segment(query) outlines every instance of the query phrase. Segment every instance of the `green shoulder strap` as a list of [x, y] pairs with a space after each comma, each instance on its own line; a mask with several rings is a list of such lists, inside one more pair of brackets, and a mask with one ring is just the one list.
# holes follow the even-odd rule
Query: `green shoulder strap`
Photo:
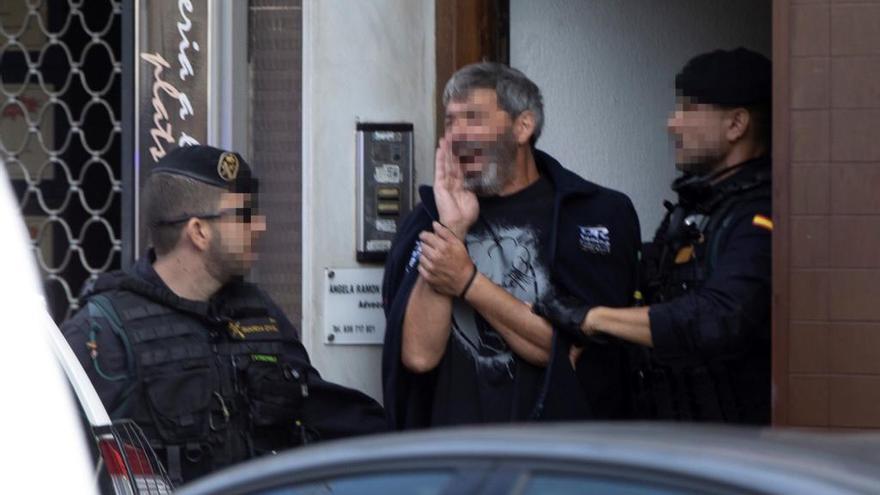
[[102, 328], [93, 319], [103, 317], [108, 323], [113, 332], [123, 344], [126, 357], [126, 374], [108, 375], [102, 371], [96, 354], [92, 359], [96, 372], [103, 378], [109, 381], [127, 381], [131, 382], [115, 401], [111, 408], [111, 417], [127, 400], [136, 385], [136, 380], [132, 380], [136, 374], [133, 352], [126, 333], [123, 329], [121, 320], [112, 303], [108, 297], [102, 294], [97, 294], [88, 299], [87, 306], [89, 315], [92, 320], [90, 326], [90, 339], [96, 343], [97, 334]]

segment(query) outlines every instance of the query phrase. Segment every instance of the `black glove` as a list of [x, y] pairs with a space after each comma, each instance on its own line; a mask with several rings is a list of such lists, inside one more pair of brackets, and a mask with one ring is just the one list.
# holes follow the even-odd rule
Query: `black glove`
[[532, 312], [548, 320], [557, 329], [562, 331], [578, 345], [583, 345], [593, 340], [581, 330], [581, 324], [592, 306], [575, 297], [564, 295], [556, 295], [549, 293], [533, 305]]

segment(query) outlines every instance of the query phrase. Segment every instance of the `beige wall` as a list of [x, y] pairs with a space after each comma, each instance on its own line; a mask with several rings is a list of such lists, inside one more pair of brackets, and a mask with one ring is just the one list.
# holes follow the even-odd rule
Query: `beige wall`
[[651, 239], [665, 212], [662, 201], [676, 199], [670, 185], [677, 175], [672, 144], [664, 124], [675, 104], [674, 76], [692, 56], [715, 49], [731, 49], [741, 45], [769, 56], [771, 48], [771, 4], [766, 0], [663, 0], [663, 15], [658, 15], [659, 7], [631, 1], [615, 2], [572, 0], [510, 0], [510, 62], [539, 84], [544, 96], [546, 124], [538, 146], [587, 179], [630, 195], [638, 214], [644, 239]]

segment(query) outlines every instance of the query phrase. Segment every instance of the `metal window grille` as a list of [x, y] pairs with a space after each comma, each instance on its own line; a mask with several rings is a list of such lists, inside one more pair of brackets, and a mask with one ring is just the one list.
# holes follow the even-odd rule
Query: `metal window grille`
[[121, 164], [123, 158], [121, 137], [122, 41], [121, 2], [116, 0], [4, 0], [0, 4], [0, 156], [11, 179], [30, 232], [38, 264], [44, 278], [51, 311], [57, 322], [64, 319], [79, 307], [78, 295], [84, 283], [102, 272], [120, 267], [122, 246], [121, 236], [122, 196]]

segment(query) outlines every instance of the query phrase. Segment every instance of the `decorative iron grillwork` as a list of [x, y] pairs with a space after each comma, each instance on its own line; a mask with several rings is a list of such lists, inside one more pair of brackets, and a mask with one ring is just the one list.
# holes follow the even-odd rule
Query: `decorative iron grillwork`
[[79, 307], [78, 295], [84, 283], [105, 271], [118, 268], [121, 260], [121, 103], [122, 65], [121, 42], [121, 1], [114, 0], [4, 0], [0, 4], [0, 156], [12, 181], [21, 209], [29, 228], [38, 264], [44, 278], [51, 311], [57, 321], [64, 319]]

